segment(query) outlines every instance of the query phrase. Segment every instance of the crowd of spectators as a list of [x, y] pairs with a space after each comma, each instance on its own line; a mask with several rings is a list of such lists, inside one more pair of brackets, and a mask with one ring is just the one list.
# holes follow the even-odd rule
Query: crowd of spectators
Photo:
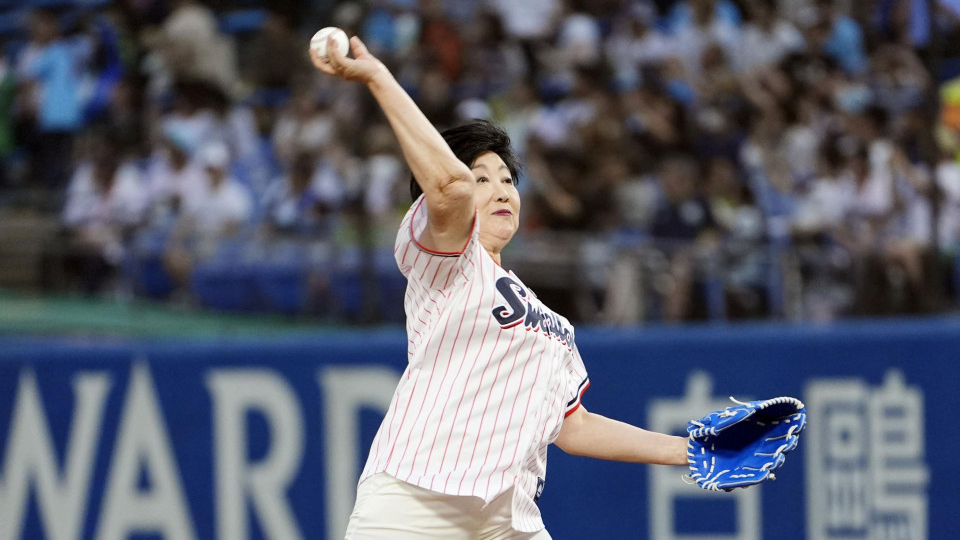
[[[597, 309], [574, 306], [573, 318], [625, 322], [771, 316], [828, 319], [844, 316], [927, 312], [943, 309], [960, 233], [960, 166], [951, 132], [936, 133], [936, 81], [925, 66], [931, 37], [918, 23], [925, 1], [844, 2], [839, 0], [523, 0], [378, 0], [327, 2], [82, 1], [29, 10], [27, 33], [9, 32], [0, 66], [0, 204], [13, 204], [14, 193], [42, 191], [40, 208], [60, 214], [64, 232], [43, 262], [45, 277], [64, 267], [72, 285], [92, 294], [125, 282], [142, 294], [235, 309], [255, 307], [369, 320], [384, 318], [382, 299], [397, 296], [390, 252], [396, 225], [409, 203], [408, 174], [389, 128], [362, 87], [322, 76], [310, 68], [304, 47], [317, 27], [335, 25], [361, 36], [440, 129], [474, 117], [494, 119], [508, 130], [526, 167], [519, 185], [525, 201], [516, 261], [539, 235], [572, 235], [570, 265], [604, 264], [599, 273], [581, 272]], [[946, 1], [935, 18], [943, 33], [956, 30], [955, 7]]]

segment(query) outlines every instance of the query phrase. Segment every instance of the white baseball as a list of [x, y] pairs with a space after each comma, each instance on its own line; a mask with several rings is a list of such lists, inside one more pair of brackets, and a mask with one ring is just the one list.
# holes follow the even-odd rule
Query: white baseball
[[345, 55], [349, 52], [349, 41], [345, 32], [337, 27], [325, 27], [315, 33], [310, 42], [310, 46], [311, 50], [316, 51], [317, 55], [324, 59], [327, 55], [327, 42], [328, 36], [332, 33], [336, 44], [340, 51]]

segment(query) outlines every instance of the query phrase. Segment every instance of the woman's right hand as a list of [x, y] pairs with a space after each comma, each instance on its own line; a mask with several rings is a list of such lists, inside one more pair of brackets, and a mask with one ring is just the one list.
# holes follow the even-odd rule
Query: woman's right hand
[[312, 63], [316, 68], [324, 73], [352, 81], [368, 84], [378, 75], [387, 72], [386, 66], [369, 52], [358, 36], [354, 36], [350, 40], [351, 49], [353, 54], [353, 58], [346, 56], [346, 51], [340, 51], [332, 36], [328, 38], [327, 47], [327, 57], [322, 57], [315, 51], [311, 49], [309, 52]]

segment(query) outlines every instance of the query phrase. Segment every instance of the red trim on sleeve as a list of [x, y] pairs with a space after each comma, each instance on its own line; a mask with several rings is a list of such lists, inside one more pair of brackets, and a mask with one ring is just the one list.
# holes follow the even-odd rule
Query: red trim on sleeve
[[564, 415], [565, 418], [577, 410], [580, 406], [583, 393], [590, 387], [590, 382], [591, 381], [587, 380], [585, 385], [583, 386], [575, 399], [575, 403], [572, 408], [567, 410]]
[[422, 245], [419, 241], [414, 232], [414, 223], [416, 214], [425, 200], [425, 197], [420, 199], [411, 216], [410, 223], [409, 225], [411, 238], [419, 249], [430, 254], [444, 256], [458, 256], [463, 254], [473, 235], [473, 233], [477, 225], [477, 216], [475, 212], [470, 234], [461, 250], [457, 252], [445, 252], [432, 250]]

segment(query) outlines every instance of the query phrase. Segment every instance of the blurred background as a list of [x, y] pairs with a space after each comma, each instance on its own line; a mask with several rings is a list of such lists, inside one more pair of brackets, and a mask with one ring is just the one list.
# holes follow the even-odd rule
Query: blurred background
[[522, 228], [503, 258], [547, 303], [579, 324], [627, 325], [756, 319], [821, 322], [845, 318], [954, 312], [958, 304], [957, 242], [960, 237], [960, 83], [960, 2], [916, 0], [599, 0], [432, 0], [306, 1], [0, 0], [0, 273], [1, 323], [37, 330], [138, 320], [160, 321], [227, 312], [285, 325], [401, 323], [404, 285], [391, 255], [396, 226], [409, 204], [408, 173], [390, 129], [364, 87], [330, 79], [312, 69], [304, 52], [310, 36], [321, 26], [334, 25], [361, 36], [440, 129], [474, 117], [495, 120], [509, 131], [524, 163]]
[[391, 254], [398, 225], [409, 204], [409, 174], [392, 134], [366, 88], [317, 74], [305, 56], [309, 38], [322, 26], [338, 26], [363, 38], [440, 129], [479, 117], [505, 126], [523, 163], [521, 228], [502, 258], [547, 305], [573, 321], [593, 387], [583, 401], [592, 410], [659, 431], [684, 433], [687, 420], [739, 400], [791, 395], [805, 400], [810, 420], [804, 440], [772, 484], [716, 495], [680, 483], [681, 468], [642, 467], [573, 458], [551, 448], [549, 478], [539, 505], [554, 539], [633, 538], [644, 540], [917, 540], [955, 538], [960, 499], [948, 475], [960, 437], [943, 429], [959, 409], [960, 282], [960, 0], [0, 0], [0, 539], [342, 539], [361, 466], [407, 360], [402, 307], [405, 283]]

